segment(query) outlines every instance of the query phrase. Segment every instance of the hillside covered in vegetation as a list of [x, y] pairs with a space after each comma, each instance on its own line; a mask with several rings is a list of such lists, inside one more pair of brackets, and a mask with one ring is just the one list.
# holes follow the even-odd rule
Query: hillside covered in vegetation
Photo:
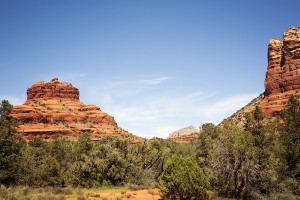
[[9, 116], [12, 107], [6, 99], [2, 101], [0, 109], [1, 122], [0, 147], [0, 183], [7, 187], [23, 186], [32, 187], [81, 187], [85, 188], [111, 186], [135, 185], [141, 187], [159, 187], [166, 198], [185, 198], [206, 199], [208, 195], [207, 190], [212, 191], [220, 196], [247, 199], [296, 199], [300, 193], [299, 182], [300, 173], [299, 169], [300, 163], [299, 133], [300, 129], [300, 102], [292, 95], [281, 114], [281, 118], [277, 120], [265, 118], [258, 105], [253, 113], [247, 115], [247, 121], [244, 127], [240, 128], [227, 122], [220, 127], [209, 124], [202, 125], [200, 136], [189, 144], [180, 144], [168, 141], [158, 140], [151, 143], [130, 144], [127, 138], [121, 138], [105, 137], [96, 142], [92, 142], [90, 134], [82, 134], [76, 142], [57, 137], [53, 142], [47, 142], [37, 138], [27, 142], [18, 134], [14, 128], [18, 123], [15, 119]]

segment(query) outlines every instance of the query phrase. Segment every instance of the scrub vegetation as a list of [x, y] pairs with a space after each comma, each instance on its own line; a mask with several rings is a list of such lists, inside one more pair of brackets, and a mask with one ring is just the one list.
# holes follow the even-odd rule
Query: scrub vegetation
[[51, 142], [47, 142], [37, 138], [26, 142], [14, 128], [19, 123], [8, 115], [12, 108], [11, 104], [4, 99], [0, 104], [0, 199], [37, 199], [41, 196], [46, 196], [50, 199], [64, 199], [72, 196], [78, 199], [88, 198], [86, 190], [96, 188], [114, 188], [125, 195], [128, 189], [135, 190], [146, 189], [150, 195], [154, 188], [160, 188], [162, 198], [169, 199], [183, 198], [188, 199], [207, 199], [216, 196], [238, 199], [300, 199], [300, 102], [292, 95], [278, 118], [266, 119], [258, 106], [252, 114], [246, 114], [246, 125], [241, 128], [227, 122], [220, 126], [209, 123], [203, 124], [198, 138], [188, 144], [180, 144], [165, 140], [156, 140], [152, 143], [132, 144], [125, 138], [104, 137], [99, 142], [92, 142], [90, 134], [84, 134], [75, 142], [60, 137]]

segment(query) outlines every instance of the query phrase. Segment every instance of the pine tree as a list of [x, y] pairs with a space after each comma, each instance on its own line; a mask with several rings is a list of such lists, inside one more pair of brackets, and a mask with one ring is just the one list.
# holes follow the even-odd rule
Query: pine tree
[[6, 100], [2, 100], [0, 107], [0, 183], [5, 185], [9, 185], [13, 184], [17, 181], [18, 171], [18, 161], [20, 157], [20, 150], [23, 144], [24, 144], [24, 140], [20, 137], [14, 127], [17, 123], [17, 121], [8, 115], [11, 111], [13, 106]]
[[288, 173], [293, 177], [300, 179], [300, 101], [296, 99], [296, 97], [292, 95], [289, 99], [285, 108], [281, 113], [281, 116], [284, 122], [284, 124], [282, 128], [281, 140], [280, 140], [283, 146], [285, 151], [282, 154], [284, 160], [286, 161], [288, 169]]

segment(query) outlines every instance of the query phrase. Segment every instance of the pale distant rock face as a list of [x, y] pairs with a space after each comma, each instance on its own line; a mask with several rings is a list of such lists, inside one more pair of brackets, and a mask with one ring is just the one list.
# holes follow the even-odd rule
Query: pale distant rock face
[[21, 124], [17, 129], [17, 131], [21, 132], [25, 138], [30, 139], [35, 137], [39, 137], [50, 140], [57, 136], [62, 136], [76, 140], [80, 134], [87, 132], [91, 133], [93, 140], [99, 140], [102, 136], [125, 137], [132, 139], [133, 143], [141, 139], [118, 126], [113, 116], [111, 116], [104, 112], [102, 112], [100, 108], [94, 105], [86, 105], [79, 101], [79, 90], [68, 83], [61, 83], [57, 78], [53, 78], [49, 83], [39, 82], [33, 85], [27, 91], [27, 99], [24, 104], [13, 107], [12, 111], [10, 115], [19, 120]]
[[173, 132], [167, 137], [167, 139], [171, 139], [186, 138], [188, 136], [195, 135], [193, 134], [198, 134], [199, 132], [199, 130], [193, 126], [188, 126], [190, 127], [183, 128]]
[[300, 97], [300, 31], [300, 27], [290, 27], [283, 35], [282, 40], [275, 39], [271, 39], [268, 46], [268, 66], [266, 74], [265, 85], [265, 97], [260, 105], [262, 109], [266, 116], [270, 116], [275, 115], [281, 110], [291, 94], [293, 94]]

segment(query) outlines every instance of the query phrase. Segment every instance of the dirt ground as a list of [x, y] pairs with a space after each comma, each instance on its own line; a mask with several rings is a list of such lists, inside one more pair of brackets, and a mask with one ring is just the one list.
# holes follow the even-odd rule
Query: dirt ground
[[[145, 189], [143, 190], [131, 191], [129, 190], [125, 192], [124, 191], [120, 192], [113, 192], [115, 193], [109, 192], [95, 192], [88, 194], [86, 199], [91, 200], [100, 200], [98, 199], [105, 200], [123, 200], [127, 199], [138, 200], [157, 200], [161, 199], [161, 193], [159, 189]], [[72, 199], [71, 197], [70, 200]]]
[[[93, 200], [141, 200], [158, 200], [162, 199], [161, 195], [161, 191], [157, 188], [153, 189], [149, 189], [133, 190], [127, 190], [127, 189], [120, 191], [114, 191], [108, 190], [104, 191], [90, 190], [84, 192], [84, 197], [79, 194], [76, 194], [78, 195], [71, 197], [65, 199], [69, 200], [76, 200], [80, 199]], [[235, 199], [225, 198], [220, 197], [215, 193], [210, 191], [208, 192], [209, 198], [207, 199], [212, 200], [233, 200]]]

